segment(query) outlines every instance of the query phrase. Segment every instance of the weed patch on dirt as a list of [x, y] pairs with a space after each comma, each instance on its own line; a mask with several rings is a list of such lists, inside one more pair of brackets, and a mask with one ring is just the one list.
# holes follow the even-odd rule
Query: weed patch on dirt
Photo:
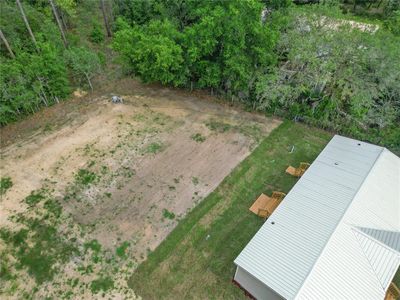
[[162, 144], [158, 142], [154, 142], [150, 144], [146, 147], [146, 153], [157, 154], [155, 153], [161, 152], [164, 148], [165, 146]]
[[[302, 161], [312, 162], [330, 139], [330, 134], [317, 129], [290, 122], [285, 122], [262, 141], [258, 147], [230, 173], [217, 188], [184, 217], [167, 238], [149, 255], [148, 259], [139, 266], [129, 282], [130, 286], [141, 296], [145, 299], [174, 299], [178, 294], [180, 298], [191, 299], [246, 299], [244, 292], [231, 283], [235, 268], [233, 262], [236, 257], [262, 225], [263, 220], [250, 212], [248, 208], [261, 193], [271, 194], [274, 190], [287, 193], [296, 182], [296, 178], [285, 174], [285, 170], [288, 165], [297, 165]], [[256, 134], [258, 130], [253, 128], [246, 128], [251, 135]], [[295, 150], [291, 152], [293, 145]]]
[[163, 217], [167, 219], [173, 220], [175, 218], [175, 214], [166, 209], [163, 209]]
[[[34, 298], [135, 298], [134, 293], [127, 288], [127, 280], [140, 262], [146, 259], [193, 208], [201, 204], [203, 199], [214, 190], [239, 162], [246, 158], [258, 143], [255, 135], [267, 136], [281, 121], [245, 112], [239, 108], [224, 106], [210, 99], [168, 88], [142, 85], [132, 80], [121, 80], [110, 84], [96, 94], [90, 94], [81, 99], [55, 105], [18, 123], [2, 129], [2, 140], [0, 172], [10, 177], [1, 181], [0, 222], [2, 236], [0, 240], [1, 264], [0, 293], [12, 298], [22, 298], [30, 295]], [[111, 104], [109, 94], [119, 94], [125, 99], [122, 105]], [[218, 120], [224, 124], [206, 125], [209, 120]], [[260, 131], [243, 129], [247, 126], [259, 127]]]
[[0, 196], [6, 193], [8, 189], [10, 189], [13, 185], [12, 181], [10, 177], [2, 177], [0, 180]]
[[[103, 250], [97, 240], [84, 241], [88, 238], [87, 228], [77, 225], [71, 217], [64, 213], [60, 201], [44, 188], [38, 191], [34, 191], [24, 199], [29, 206], [24, 212], [9, 217], [15, 228], [5, 227], [0, 227], [0, 241], [2, 246], [0, 252], [2, 259], [1, 265], [0, 292], [3, 296], [10, 296], [40, 298], [84, 298], [91, 297], [100, 292], [112, 296], [120, 293], [135, 298], [134, 294], [127, 286], [120, 283], [121, 276], [125, 277], [131, 273], [135, 263], [126, 255], [124, 261], [117, 260], [126, 249], [121, 250], [114, 256], [111, 251]], [[122, 269], [121, 273], [114, 273], [115, 268]], [[99, 278], [94, 278], [95, 273]]]
[[199, 133], [197, 133], [193, 135], [192, 134], [191, 139], [194, 140], [196, 142], [201, 143], [205, 141], [206, 139], [206, 137]]

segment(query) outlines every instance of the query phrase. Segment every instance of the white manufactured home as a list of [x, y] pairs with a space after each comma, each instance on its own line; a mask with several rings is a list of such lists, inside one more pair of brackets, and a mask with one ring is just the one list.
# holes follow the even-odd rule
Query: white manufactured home
[[364, 299], [384, 299], [387, 290], [400, 264], [400, 158], [385, 148], [336, 135], [328, 144], [240, 254], [234, 261], [237, 267], [234, 281], [256, 299]]

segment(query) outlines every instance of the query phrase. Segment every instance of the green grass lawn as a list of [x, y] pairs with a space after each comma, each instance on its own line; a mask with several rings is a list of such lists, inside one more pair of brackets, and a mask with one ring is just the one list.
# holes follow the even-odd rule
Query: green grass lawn
[[399, 267], [394, 277], [393, 281], [399, 289], [400, 287], [400, 269]]
[[[263, 220], [247, 210], [261, 192], [269, 194], [274, 190], [288, 192], [296, 182], [295, 178], [285, 174], [285, 168], [290, 164], [297, 166], [301, 161], [312, 162], [331, 138], [331, 134], [323, 131], [287, 121], [275, 130], [222, 182], [217, 189], [206, 198], [185, 217], [161, 245], [149, 255], [148, 260], [141, 264], [129, 282], [134, 291], [145, 299], [188, 299], [232, 299], [244, 298], [243, 292], [231, 283], [235, 268], [233, 261], [252, 237], [263, 224]], [[295, 148], [293, 153], [289, 153], [293, 144]]]

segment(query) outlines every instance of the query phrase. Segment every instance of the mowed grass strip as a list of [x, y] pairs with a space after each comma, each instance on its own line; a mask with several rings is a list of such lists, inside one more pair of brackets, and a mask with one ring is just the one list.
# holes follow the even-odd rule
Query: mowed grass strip
[[[263, 220], [247, 210], [259, 194], [263, 192], [269, 194], [275, 190], [287, 193], [298, 180], [284, 173], [286, 168], [290, 164], [296, 166], [302, 161], [312, 162], [332, 137], [329, 133], [302, 125], [286, 121], [265, 138], [257, 148], [226, 177], [216, 190], [207, 197], [186, 216], [154, 252], [150, 253], [148, 259], [139, 266], [129, 283], [136, 293], [146, 299], [233, 299], [244, 298], [243, 293], [231, 283], [235, 268], [232, 262], [257, 231], [263, 225]], [[289, 153], [293, 146], [295, 151]]]

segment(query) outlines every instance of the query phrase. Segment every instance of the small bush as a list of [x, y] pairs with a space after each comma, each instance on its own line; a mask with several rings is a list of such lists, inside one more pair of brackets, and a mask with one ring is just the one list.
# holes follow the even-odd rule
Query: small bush
[[171, 220], [175, 218], [175, 214], [166, 209], [163, 209], [163, 217], [167, 219], [170, 219]]
[[96, 240], [92, 240], [89, 242], [84, 243], [84, 247], [85, 251], [89, 249], [90, 249], [95, 253], [96, 253], [100, 252], [101, 248], [101, 244]]
[[114, 287], [114, 283], [111, 277], [107, 276], [105, 277], [101, 277], [93, 281], [92, 282], [90, 287], [92, 292], [93, 293], [95, 294], [102, 290], [102, 291], [106, 291], [113, 288]]
[[225, 132], [231, 129], [232, 126], [230, 124], [213, 120], [211, 121], [210, 121], [205, 124], [210, 130], [215, 131], [221, 133]]
[[0, 181], [0, 195], [1, 195], [5, 194], [7, 190], [11, 188], [13, 185], [12, 181], [10, 177], [2, 177]]
[[94, 23], [93, 26], [92, 30], [89, 37], [90, 41], [94, 43], [101, 43], [103, 40], [104, 42], [104, 34], [101, 25], [98, 23]]
[[196, 177], [192, 177], [192, 183], [195, 185], [199, 184], [199, 179]]
[[16, 276], [12, 274], [12, 272], [7, 260], [5, 259], [1, 261], [0, 262], [0, 280], [2, 280], [6, 281], [14, 279]]
[[101, 65], [101, 66], [105, 66], [106, 64], [106, 57], [104, 53], [100, 52], [97, 53], [97, 54], [99, 61]]
[[36, 191], [38, 192], [32, 191], [30, 195], [25, 198], [25, 202], [30, 206], [34, 206], [35, 205], [45, 198], [45, 196], [41, 193], [44, 191]]
[[400, 36], [400, 10], [397, 11], [396, 11], [388, 18], [384, 22], [384, 24], [385, 28], [386, 28], [394, 34]]
[[191, 136], [191, 138], [195, 141], [199, 143], [201, 143], [205, 141], [206, 139], [206, 137], [205, 137], [199, 133], [197, 133]]
[[126, 251], [130, 244], [128, 244], [130, 243], [126, 241], [122, 243], [121, 246], [119, 246], [116, 250], [116, 255], [121, 258], [126, 258]]
[[44, 204], [44, 208], [47, 209], [48, 213], [51, 214], [57, 218], [61, 215], [62, 212], [62, 208], [60, 204], [55, 200], [49, 199]]
[[91, 184], [92, 183], [97, 179], [97, 175], [94, 173], [88, 170], [84, 169], [80, 169], [76, 175], [75, 176], [75, 180], [78, 184], [87, 185]]
[[160, 143], [154, 142], [156, 143], [152, 143], [147, 146], [146, 151], [148, 153], [152, 153], [154, 154], [159, 152], [163, 149], [163, 145]]

